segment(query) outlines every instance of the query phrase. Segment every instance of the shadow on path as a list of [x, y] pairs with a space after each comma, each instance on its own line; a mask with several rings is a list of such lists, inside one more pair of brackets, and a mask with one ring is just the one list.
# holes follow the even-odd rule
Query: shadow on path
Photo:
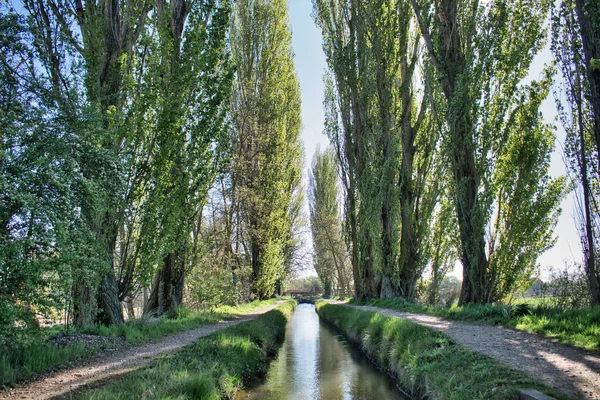
[[446, 320], [439, 317], [397, 311], [369, 306], [347, 305], [346, 306], [364, 310], [378, 312], [385, 316], [403, 318], [444, 333], [455, 341], [467, 348], [486, 355], [503, 364], [524, 372], [534, 379], [573, 397], [600, 400], [600, 354], [553, 342], [534, 334], [493, 326], [467, 322]]
[[277, 307], [282, 302], [278, 303], [242, 316], [236, 319], [203, 326], [192, 330], [184, 331], [137, 346], [121, 348], [107, 355], [106, 353], [88, 360], [78, 367], [64, 370], [51, 374], [41, 379], [4, 392], [0, 392], [0, 399], [55, 399], [64, 398], [73, 391], [78, 391], [99, 386], [107, 380], [119, 377], [127, 373], [148, 365], [156, 358], [165, 354], [170, 353], [192, 344], [200, 338], [211, 334], [219, 330], [251, 320]]

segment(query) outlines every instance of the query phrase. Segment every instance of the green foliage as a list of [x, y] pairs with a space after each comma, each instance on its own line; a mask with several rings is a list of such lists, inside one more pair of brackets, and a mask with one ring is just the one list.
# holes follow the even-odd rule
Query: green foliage
[[233, 110], [235, 117], [232, 141], [234, 151], [231, 172], [231, 200], [237, 210], [238, 220], [242, 226], [238, 228], [243, 237], [237, 237], [238, 244], [243, 241], [245, 256], [252, 268], [252, 292], [261, 299], [269, 297], [275, 292], [275, 284], [281, 281], [290, 270], [298, 249], [298, 244], [296, 236], [300, 217], [302, 154], [300, 139], [300, 89], [294, 68], [287, 5], [285, 1], [244, 0], [235, 2], [231, 39], [233, 58], [237, 66]]
[[438, 133], [425, 101], [430, 95], [422, 89], [429, 87], [428, 78], [414, 72], [422, 67], [423, 59], [419, 56], [421, 44], [413, 22], [408, 1], [352, 2], [314, 0], [313, 5], [315, 21], [324, 34], [323, 46], [329, 69], [325, 77], [325, 130], [335, 151], [346, 198], [345, 213], [347, 240], [354, 272], [356, 295], [360, 297], [373, 297], [399, 295], [414, 297], [417, 280], [429, 261], [429, 247], [427, 243], [436, 202], [442, 185], [434, 184], [433, 178], [443, 182], [445, 174], [433, 175], [438, 167]]
[[108, 384], [101, 388], [84, 393], [80, 398], [89, 399], [124, 399], [134, 397], [166, 397], [211, 399], [232, 398], [237, 390], [254, 377], [265, 373], [270, 359], [275, 355], [284, 337], [286, 324], [295, 306], [295, 301], [290, 301], [254, 320], [225, 329], [200, 339], [196, 344], [174, 354], [157, 359], [147, 368], [130, 373], [117, 382]]
[[[95, 146], [96, 115], [93, 109], [82, 107], [77, 114], [66, 114], [56, 111], [56, 97], [49, 95], [52, 89], [47, 79], [49, 73], [35, 56], [39, 44], [36, 40], [36, 27], [12, 9], [4, 10], [0, 17], [0, 28], [2, 37], [0, 75], [0, 101], [3, 111], [0, 118], [0, 346], [16, 345], [26, 340], [37, 328], [37, 317], [41, 314], [67, 305], [70, 287], [74, 280], [97, 281], [99, 273], [107, 268], [108, 261], [83, 211], [84, 205], [89, 215], [96, 216], [104, 211], [103, 197], [111, 187], [106, 182], [83, 173], [90, 168], [97, 168], [108, 178], [113, 179], [117, 162], [110, 154]], [[65, 79], [65, 85], [77, 84]], [[41, 70], [39, 74], [33, 73], [39, 66]], [[75, 102], [75, 96], [67, 100]]]
[[534, 388], [558, 398], [565, 398], [562, 395], [533, 381], [525, 374], [500, 365], [487, 357], [459, 346], [446, 336], [429, 328], [401, 319], [384, 317], [377, 313], [353, 309], [348, 307], [323, 303], [318, 303], [317, 308], [320, 316], [341, 330], [375, 362], [398, 379], [400, 385], [416, 397], [425, 396], [440, 399], [508, 399], [516, 398], [519, 388]]
[[334, 151], [330, 149], [321, 152], [317, 147], [312, 164], [312, 168], [309, 174], [309, 183], [308, 194], [310, 213], [311, 230], [312, 234], [314, 251], [313, 256], [314, 267], [324, 287], [324, 296], [329, 297], [333, 294], [349, 295], [351, 291], [351, 281], [349, 259], [345, 245], [342, 238], [342, 228], [340, 218], [338, 184], [338, 175]]

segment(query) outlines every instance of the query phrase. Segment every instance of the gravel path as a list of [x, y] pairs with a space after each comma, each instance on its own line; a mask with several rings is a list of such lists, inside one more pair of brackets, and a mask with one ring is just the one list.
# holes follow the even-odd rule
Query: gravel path
[[389, 317], [403, 318], [431, 328], [444, 333], [458, 343], [470, 349], [486, 355], [501, 363], [522, 371], [526, 373], [534, 379], [575, 398], [600, 400], [600, 354], [548, 341], [540, 336], [519, 331], [494, 326], [458, 321], [453, 321], [431, 316], [403, 312], [368, 306], [346, 305], [354, 308], [371, 311], [375, 311]]
[[245, 315], [237, 319], [204, 326], [196, 329], [181, 332], [137, 346], [121, 348], [109, 354], [103, 354], [88, 360], [74, 368], [53, 373], [40, 379], [8, 391], [0, 392], [0, 399], [50, 399], [67, 397], [68, 392], [86, 387], [95, 387], [105, 380], [117, 377], [150, 364], [158, 356], [175, 351], [192, 344], [200, 338], [206, 336], [219, 330], [251, 320], [271, 310], [279, 305], [279, 303]]

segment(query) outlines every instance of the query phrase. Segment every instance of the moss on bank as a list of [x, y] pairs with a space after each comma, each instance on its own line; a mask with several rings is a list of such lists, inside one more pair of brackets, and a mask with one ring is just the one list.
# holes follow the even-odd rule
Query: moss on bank
[[202, 338], [195, 344], [170, 355], [159, 358], [149, 366], [126, 375], [100, 388], [78, 395], [83, 399], [121, 399], [144, 398], [195, 399], [208, 400], [226, 398], [230, 398], [251, 378], [266, 373], [269, 360], [274, 357], [284, 338], [286, 325], [296, 305], [295, 301], [290, 300], [275, 309], [253, 320], [224, 329]]
[[401, 387], [418, 398], [423, 397], [441, 399], [517, 399], [519, 388], [533, 388], [559, 399], [569, 398], [532, 380], [523, 373], [500, 365], [488, 357], [461, 347], [446, 336], [429, 328], [401, 319], [385, 317], [378, 313], [354, 309], [343, 305], [334, 305], [321, 302], [316, 305], [320, 316], [340, 330], [374, 362], [397, 379]]

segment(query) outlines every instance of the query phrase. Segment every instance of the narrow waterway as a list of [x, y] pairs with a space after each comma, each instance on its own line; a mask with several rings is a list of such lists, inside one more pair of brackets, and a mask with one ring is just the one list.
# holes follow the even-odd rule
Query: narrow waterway
[[333, 400], [341, 399], [350, 400], [364, 400], [407, 399], [397, 388], [393, 380], [377, 369], [356, 350], [346, 342], [342, 336], [338, 335], [329, 327], [321, 324], [313, 304], [299, 304], [287, 327], [285, 341], [276, 359], [271, 364], [265, 380], [254, 384], [247, 391], [239, 393], [238, 399], [271, 400], [310, 400], [314, 399]]

